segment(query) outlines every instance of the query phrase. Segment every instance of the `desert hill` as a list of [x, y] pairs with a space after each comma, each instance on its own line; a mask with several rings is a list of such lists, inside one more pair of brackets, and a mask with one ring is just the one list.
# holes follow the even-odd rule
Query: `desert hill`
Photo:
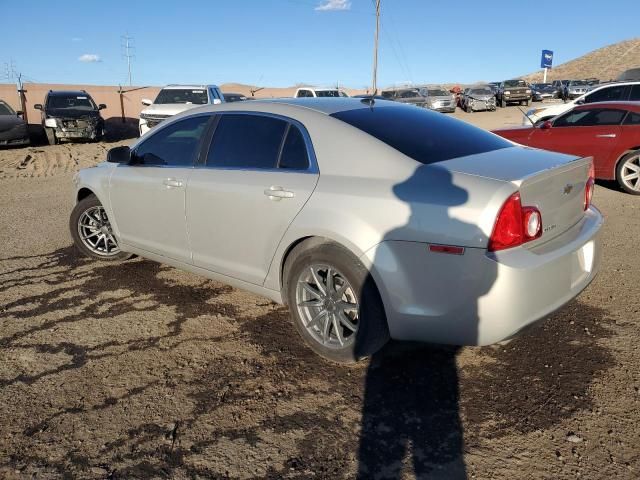
[[[640, 67], [640, 38], [635, 38], [597, 49], [582, 56], [559, 65], [548, 72], [547, 81], [566, 79], [574, 79], [597, 78], [603, 81], [614, 79], [625, 70], [636, 67]], [[540, 82], [543, 78], [542, 70], [520, 77], [531, 82]]]

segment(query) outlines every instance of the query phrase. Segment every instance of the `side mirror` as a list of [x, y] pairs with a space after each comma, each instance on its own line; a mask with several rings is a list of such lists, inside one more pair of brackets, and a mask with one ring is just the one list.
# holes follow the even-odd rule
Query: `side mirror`
[[583, 97], [582, 99], [576, 100], [575, 104], [577, 105], [581, 105], [585, 103], [585, 101]]
[[41, 104], [34, 104], [33, 108], [39, 110], [43, 110], [43, 105]]
[[107, 107], [107, 105], [105, 104], [99, 104], [98, 108], [99, 110], [106, 109]]
[[219, 99], [213, 99], [213, 104], [216, 105], [220, 104], [223, 102]]
[[540, 128], [544, 130], [549, 129], [551, 129], [553, 125], [551, 121], [549, 119], [541, 124]]
[[142, 104], [146, 106], [148, 106], [152, 105], [153, 102], [151, 100], [144, 98], [141, 101]]
[[127, 146], [120, 146], [112, 148], [108, 151], [107, 156], [107, 162], [113, 163], [124, 164], [129, 164], [131, 160], [131, 149]]
[[22, 117], [24, 112], [20, 110], [18, 111], [16, 111], [17, 118], [18, 117]]

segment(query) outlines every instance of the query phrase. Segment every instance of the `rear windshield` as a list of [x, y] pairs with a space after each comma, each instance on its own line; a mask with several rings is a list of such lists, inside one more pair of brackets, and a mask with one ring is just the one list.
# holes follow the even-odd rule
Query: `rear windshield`
[[342, 97], [347, 96], [338, 90], [316, 90], [316, 96], [319, 97]]
[[207, 104], [207, 94], [205, 89], [176, 89], [172, 88], [170, 89], [164, 89], [160, 91], [154, 103], [157, 104], [195, 104], [202, 105]]
[[402, 105], [378, 106], [338, 112], [331, 115], [371, 135], [404, 154], [423, 164], [430, 164], [454, 158], [496, 150], [514, 146], [510, 142], [466, 123], [429, 110]]

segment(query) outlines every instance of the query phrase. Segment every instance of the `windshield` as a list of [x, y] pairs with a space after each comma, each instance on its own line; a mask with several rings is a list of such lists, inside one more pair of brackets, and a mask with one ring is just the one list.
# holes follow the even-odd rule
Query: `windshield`
[[97, 108], [91, 97], [89, 95], [80, 93], [81, 94], [55, 95], [49, 95], [47, 103], [47, 108], [52, 109], [65, 109], [90, 110], [96, 110]]
[[208, 103], [206, 90], [202, 89], [177, 89], [171, 88], [161, 90], [155, 100], [154, 104], [190, 104], [203, 105]]
[[15, 115], [15, 113], [9, 105], [4, 102], [0, 102], [0, 115]]
[[369, 134], [406, 155], [423, 164], [431, 164], [445, 160], [499, 149], [513, 147], [512, 143], [488, 132], [438, 113], [425, 109], [398, 105], [347, 110], [330, 115]]
[[485, 89], [473, 89], [470, 91], [470, 95], [493, 95], [493, 93], [491, 89], [487, 88]]
[[338, 90], [316, 90], [316, 96], [319, 97], [343, 97], [347, 95], [342, 92]]
[[507, 87], [526, 87], [526, 84], [524, 80], [508, 80], [504, 82], [504, 86]]
[[575, 80], [570, 82], [570, 85], [575, 86], [586, 86], [587, 84], [587, 82], [583, 80]]
[[441, 89], [429, 89], [428, 91], [428, 95], [433, 96], [449, 96], [449, 94], [445, 91]]

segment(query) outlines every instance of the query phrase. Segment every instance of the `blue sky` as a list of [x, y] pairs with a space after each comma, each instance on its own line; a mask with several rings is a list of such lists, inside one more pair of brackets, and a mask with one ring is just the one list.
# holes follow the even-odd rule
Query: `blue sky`
[[[193, 0], [161, 2], [127, 0], [91, 1], [0, 0], [0, 16], [4, 21], [0, 33], [0, 79], [5, 73], [4, 63], [12, 61], [28, 79], [43, 82], [106, 84], [127, 84], [126, 61], [121, 55], [121, 36], [127, 32], [134, 37], [133, 83], [137, 85], [160, 85], [168, 83], [218, 83], [235, 82], [273, 86], [287, 86], [303, 82], [321, 85], [336, 84], [359, 88], [370, 84], [374, 20], [373, 0]], [[640, 0], [611, 0], [604, 2], [519, 1], [497, 2], [418, 0], [382, 0], [382, 21], [378, 84], [383, 85], [404, 82], [427, 83], [493, 81], [537, 70], [541, 48], [555, 50], [555, 65], [597, 48], [639, 35], [637, 25], [640, 14]]]

